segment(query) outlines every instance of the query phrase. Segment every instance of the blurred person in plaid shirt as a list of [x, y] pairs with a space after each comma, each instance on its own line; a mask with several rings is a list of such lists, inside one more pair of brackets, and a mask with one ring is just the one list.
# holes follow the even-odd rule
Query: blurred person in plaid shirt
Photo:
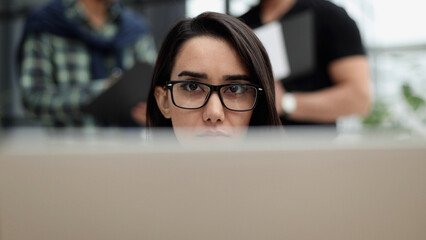
[[140, 124], [145, 125], [146, 102], [139, 103], [130, 114], [134, 117], [128, 122], [116, 122], [99, 119], [89, 116], [82, 110], [88, 102], [108, 87], [110, 83], [109, 79], [117, 69], [128, 70], [138, 61], [154, 64], [156, 57], [156, 50], [153, 37], [146, 21], [140, 16], [116, 0], [53, 0], [34, 11], [28, 15], [23, 36], [19, 50], [20, 80], [24, 105], [28, 111], [46, 126], [85, 126], [89, 125], [102, 126], [134, 126]]

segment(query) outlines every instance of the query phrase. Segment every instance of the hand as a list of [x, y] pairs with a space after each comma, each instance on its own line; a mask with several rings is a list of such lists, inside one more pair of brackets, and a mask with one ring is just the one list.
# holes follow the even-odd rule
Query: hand
[[275, 81], [275, 103], [278, 115], [282, 115], [284, 114], [284, 110], [283, 112], [281, 101], [283, 97], [286, 92], [280, 81]]
[[104, 91], [111, 87], [113, 85], [119, 80], [122, 75], [122, 70], [118, 68], [116, 69], [115, 69], [109, 78], [104, 81], [103, 88]]
[[146, 102], [141, 102], [136, 105], [136, 106], [132, 108], [131, 114], [134, 120], [138, 123], [142, 125], [146, 125], [146, 114], [147, 106]]

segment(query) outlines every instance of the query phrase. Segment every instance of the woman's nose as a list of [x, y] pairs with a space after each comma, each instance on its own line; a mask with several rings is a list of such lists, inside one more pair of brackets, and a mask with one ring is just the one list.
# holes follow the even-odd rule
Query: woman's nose
[[204, 107], [203, 116], [203, 120], [210, 123], [215, 124], [219, 122], [223, 122], [225, 118], [224, 107], [217, 92], [213, 92], [208, 101]]

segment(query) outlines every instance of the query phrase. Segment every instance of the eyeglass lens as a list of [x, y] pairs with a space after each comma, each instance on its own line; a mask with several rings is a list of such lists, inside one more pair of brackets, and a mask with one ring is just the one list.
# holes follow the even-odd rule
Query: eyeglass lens
[[[180, 107], [187, 108], [198, 108], [204, 105], [210, 95], [211, 88], [207, 85], [200, 83], [188, 81], [189, 82], [182, 82], [174, 84], [172, 89], [173, 93], [174, 103]], [[254, 105], [256, 100], [257, 92], [256, 87], [245, 84], [230, 84], [220, 87], [220, 95], [222, 99], [224, 105], [228, 108], [232, 110], [242, 111], [251, 109]]]

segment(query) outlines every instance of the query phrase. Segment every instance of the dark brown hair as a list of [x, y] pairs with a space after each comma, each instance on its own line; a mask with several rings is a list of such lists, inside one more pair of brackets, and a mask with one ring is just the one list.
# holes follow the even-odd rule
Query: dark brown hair
[[281, 125], [275, 106], [275, 100], [274, 81], [270, 62], [267, 54], [262, 44], [250, 28], [234, 17], [220, 13], [206, 12], [196, 17], [183, 20], [177, 23], [171, 30], [166, 37], [163, 43], [158, 56], [155, 67], [147, 103], [147, 123], [148, 127], [172, 127], [171, 120], [164, 118], [157, 105], [154, 92], [156, 86], [164, 86], [166, 81], [169, 81], [172, 69], [175, 63], [175, 58], [183, 44], [190, 39], [201, 36], [210, 36], [222, 39], [229, 43], [235, 50], [243, 64], [249, 72], [249, 75], [254, 84], [260, 85], [265, 91], [260, 95], [256, 107], [253, 111], [250, 126], [277, 126]]

